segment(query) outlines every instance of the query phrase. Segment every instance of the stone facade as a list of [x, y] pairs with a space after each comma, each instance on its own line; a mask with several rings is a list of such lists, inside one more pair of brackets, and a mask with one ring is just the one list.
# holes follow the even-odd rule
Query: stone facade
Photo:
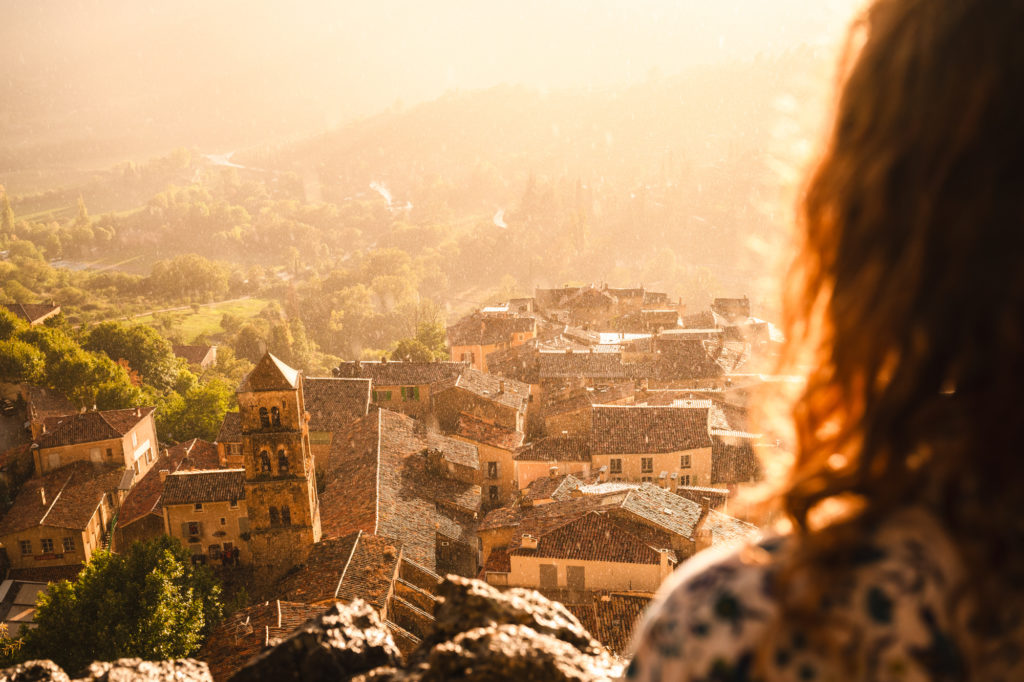
[[240, 409], [245, 477], [245, 493], [250, 529], [250, 549], [254, 565], [284, 570], [302, 562], [312, 547], [321, 537], [320, 511], [309, 439], [301, 375], [268, 353], [260, 361], [238, 389], [238, 400]]

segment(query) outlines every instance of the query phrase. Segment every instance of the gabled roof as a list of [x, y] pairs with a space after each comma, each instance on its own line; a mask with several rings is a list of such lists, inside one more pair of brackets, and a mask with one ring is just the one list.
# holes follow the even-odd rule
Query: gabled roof
[[216, 347], [211, 345], [196, 345], [174, 344], [172, 347], [174, 355], [184, 359], [190, 364], [195, 365], [201, 365], [207, 358], [210, 354], [214, 352]]
[[310, 416], [309, 431], [336, 432], [345, 429], [356, 420], [368, 414], [371, 396], [371, 380], [360, 378], [343, 378], [305, 377], [303, 383], [303, 390], [305, 407]]
[[238, 392], [270, 391], [294, 389], [298, 386], [299, 378], [298, 371], [290, 367], [267, 351], [238, 387]]
[[512, 335], [518, 333], [533, 333], [536, 329], [536, 321], [530, 317], [497, 317], [478, 314], [474, 314], [464, 318], [455, 324], [447, 328], [448, 341], [451, 346], [466, 346], [507, 344], [513, 341]]
[[122, 504], [118, 514], [118, 525], [122, 527], [150, 514], [161, 514], [165, 482], [161, 480], [161, 471], [176, 472], [182, 470], [202, 470], [216, 468], [219, 464], [216, 446], [212, 443], [198, 439], [193, 439], [168, 449], [161, 455], [143, 478], [134, 485]]
[[191, 504], [208, 502], [235, 501], [245, 498], [244, 479], [244, 469], [216, 469], [218, 470], [181, 471], [168, 475], [165, 481], [163, 499], [163, 505]]
[[65, 395], [55, 390], [33, 385], [29, 385], [27, 390], [29, 407], [31, 411], [29, 417], [35, 420], [44, 420], [49, 417], [69, 415], [79, 411]]
[[522, 432], [508, 429], [477, 419], [469, 415], [464, 414], [460, 416], [455, 435], [476, 443], [483, 444], [508, 451], [512, 451], [521, 446], [525, 437]]
[[624, 379], [632, 376], [624, 364], [620, 352], [560, 351], [540, 351], [537, 359], [540, 379], [565, 378], [599, 378], [604, 379], [615, 378]]
[[567, 462], [587, 462], [592, 461], [588, 439], [571, 437], [549, 436], [532, 442], [519, 449], [513, 459], [520, 461]]
[[209, 665], [211, 675], [216, 682], [224, 682], [254, 656], [263, 651], [268, 642], [272, 644], [286, 637], [299, 627], [322, 612], [324, 608], [302, 603], [275, 600], [254, 605], [240, 610], [228, 616], [219, 624], [213, 628], [208, 639], [195, 657]]
[[241, 442], [242, 438], [242, 426], [240, 412], [237, 410], [225, 412], [223, 421], [216, 437], [216, 442], [223, 443], [232, 443]]
[[39, 448], [52, 448], [121, 438], [154, 411], [153, 406], [120, 410], [94, 411], [47, 418], [43, 421], [44, 429], [38, 439]]
[[455, 388], [464, 390], [478, 397], [483, 398], [514, 409], [521, 413], [525, 413], [529, 401], [530, 385], [511, 379], [507, 379], [470, 368], [461, 374], [443, 381], [434, 389], [434, 393], [438, 394]]
[[413, 362], [391, 361], [354, 361], [341, 363], [335, 370], [340, 378], [367, 378], [372, 380], [374, 386], [427, 385], [458, 376], [469, 368], [469, 363], [459, 362]]
[[33, 478], [26, 481], [10, 509], [0, 522], [0, 536], [5, 536], [39, 526], [45, 526], [79, 530], [86, 528], [107, 493], [116, 489], [125, 469], [79, 461], [59, 468], [40, 478]]
[[523, 500], [535, 503], [544, 500], [565, 499], [571, 496], [571, 491], [585, 486], [589, 483], [597, 480], [598, 474], [585, 475], [581, 474], [566, 474], [551, 476], [543, 476], [531, 481], [522, 493]]
[[673, 564], [677, 559], [671, 549], [671, 540], [666, 534], [657, 548], [636, 535], [628, 522], [610, 517], [606, 513], [591, 511], [583, 516], [545, 533], [538, 539], [536, 548], [520, 547], [509, 553], [511, 557], [528, 557], [638, 564], [660, 564], [662, 550], [669, 554]]
[[708, 408], [680, 407], [669, 406], [661, 407], [627, 405], [619, 406], [604, 405], [593, 407], [591, 439], [591, 454], [636, 454], [673, 452], [708, 447], [712, 447], [707, 425]]
[[60, 306], [53, 304], [32, 304], [12, 303], [10, 304], [0, 304], [12, 313], [31, 324], [36, 324], [60, 312]]

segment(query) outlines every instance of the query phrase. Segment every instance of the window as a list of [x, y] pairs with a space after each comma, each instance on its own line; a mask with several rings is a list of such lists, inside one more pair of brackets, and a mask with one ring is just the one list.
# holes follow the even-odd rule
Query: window
[[487, 477], [490, 479], [498, 479], [498, 462], [487, 462]]
[[653, 473], [653, 457], [641, 457], [641, 469], [642, 473]]
[[284, 450], [280, 449], [277, 454], [278, 474], [281, 475], [285, 475], [289, 473], [289, 462], [286, 454]]
[[687, 486], [691, 485], [690, 484], [690, 475], [681, 475], [680, 478], [680, 485]]
[[566, 566], [567, 580], [567, 587], [571, 590], [577, 590], [581, 591], [585, 590], [585, 568], [582, 566]]
[[552, 588], [557, 587], [557, 566], [553, 564], [541, 564], [539, 567], [540, 586], [543, 588]]
[[75, 542], [73, 537], [64, 537], [63, 540], [63, 548], [64, 552], [73, 552], [75, 549]]
[[474, 360], [474, 354], [471, 352], [463, 352], [461, 355], [461, 361], [472, 364]]
[[285, 526], [290, 526], [291, 524], [290, 508], [286, 505], [281, 507], [281, 524]]
[[211, 544], [208, 548], [208, 552], [211, 560], [218, 560], [221, 556], [221, 548], [219, 544]]
[[391, 401], [392, 391], [376, 391], [376, 390], [372, 392], [372, 398], [374, 402]]
[[232, 443], [227, 445], [227, 449], [228, 453], [234, 455], [240, 455], [242, 452], [242, 447], [240, 443]]
[[107, 448], [106, 450], [106, 454], [108, 459], [112, 459], [113, 457], [113, 452], [112, 448]]
[[695, 473], [692, 477], [692, 483], [690, 483], [694, 486], [698, 486], [698, 477]]
[[225, 526], [226, 524], [226, 519], [225, 517], [221, 517], [219, 520], [219, 522], [221, 526]]
[[642, 482], [653, 482], [653, 477], [651, 476], [643, 476], [642, 478]]
[[280, 516], [277, 507], [271, 506], [269, 509], [269, 513], [270, 525], [273, 527], [279, 526], [281, 522]]
[[273, 426], [281, 426], [280, 411], [278, 407], [274, 406], [270, 410], [271, 417], [271, 421]]
[[489, 492], [489, 499], [491, 503], [497, 503], [499, 498], [499, 491], [498, 486], [491, 485], [488, 490]]
[[680, 468], [691, 468], [691, 455], [681, 455], [680, 460]]
[[610, 473], [622, 473], [622, 459], [615, 458], [610, 460]]
[[418, 386], [401, 387], [401, 394], [403, 401], [419, 401], [420, 396]]
[[270, 420], [268, 411], [266, 407], [261, 407], [259, 410], [259, 416], [261, 425], [264, 429], [270, 426]]
[[30, 540], [21, 540], [19, 544], [22, 555], [28, 555], [32, 554], [32, 548]]
[[203, 504], [201, 503], [194, 503], [194, 511], [198, 512], [202, 512], [203, 510]]
[[236, 499], [231, 499], [229, 503], [229, 507], [232, 509], [237, 509], [238, 507], [238, 500]]
[[259, 458], [260, 462], [260, 473], [271, 473], [271, 463], [270, 456], [268, 452], [264, 450], [260, 452]]
[[200, 533], [201, 523], [192, 521], [187, 523], [187, 535], [192, 536], [198, 536]]

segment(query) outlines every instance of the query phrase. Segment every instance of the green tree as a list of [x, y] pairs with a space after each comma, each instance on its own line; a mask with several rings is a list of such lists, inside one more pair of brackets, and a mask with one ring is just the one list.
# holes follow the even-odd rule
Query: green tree
[[429, 362], [433, 360], [434, 356], [430, 349], [417, 339], [407, 338], [399, 341], [390, 355], [392, 360], [398, 360], [406, 362]]
[[166, 396], [157, 413], [158, 430], [161, 436], [181, 442], [195, 437], [213, 441], [226, 413], [232, 406], [235, 398], [233, 387], [223, 379], [213, 378], [205, 383], [192, 386], [184, 395], [172, 392]]
[[37, 349], [31, 345], [22, 341], [13, 339], [11, 340], [0, 341], [0, 381], [15, 383], [23, 381], [36, 382], [42, 378], [45, 372], [45, 359], [43, 354]]
[[177, 377], [178, 363], [174, 355], [171, 344], [153, 328], [142, 324], [130, 325], [114, 321], [107, 321], [99, 324], [90, 331], [84, 345], [85, 349], [104, 352], [111, 360], [126, 360], [131, 368], [139, 373], [145, 381], [157, 388], [163, 390], [169, 387]]
[[14, 233], [14, 216], [10, 201], [4, 186], [0, 185], [0, 236], [10, 238]]
[[20, 655], [24, 658], [50, 659], [70, 671], [81, 671], [92, 661], [132, 657], [155, 660], [185, 657], [197, 651], [209, 631], [222, 617], [221, 588], [207, 567], [192, 565], [189, 552], [174, 538], [162, 536], [154, 540], [133, 544], [126, 554], [120, 555], [98, 550], [74, 582], [60, 581], [38, 597], [35, 619], [36, 628], [26, 633]]
[[420, 322], [417, 328], [415, 339], [425, 346], [433, 354], [433, 358], [441, 360], [448, 359], [447, 340], [447, 334], [444, 324], [437, 320]]

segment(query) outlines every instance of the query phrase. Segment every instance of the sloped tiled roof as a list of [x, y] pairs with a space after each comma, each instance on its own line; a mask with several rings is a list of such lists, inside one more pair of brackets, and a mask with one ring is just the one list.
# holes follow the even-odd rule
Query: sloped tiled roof
[[374, 535], [361, 534], [350, 559], [341, 578], [334, 598], [349, 601], [359, 598], [369, 603], [379, 610], [384, 609], [397, 571], [400, 553], [394, 542]]
[[634, 630], [641, 616], [652, 598], [651, 594], [644, 593], [595, 591], [586, 593], [583, 601], [572, 601], [571, 596], [542, 591], [547, 597], [562, 601], [567, 609], [575, 615], [594, 637], [614, 653], [621, 655], [629, 654]]
[[530, 388], [528, 384], [486, 373], [471, 368], [459, 375], [439, 383], [433, 392], [438, 393], [454, 388], [463, 389], [479, 397], [484, 398], [517, 410], [523, 414], [526, 410], [530, 393]]
[[529, 443], [519, 449], [513, 458], [518, 461], [569, 462], [591, 462], [591, 454], [588, 439], [580, 438], [556, 436], [549, 436]]
[[475, 418], [465, 414], [460, 416], [455, 435], [477, 443], [489, 445], [503, 450], [512, 451], [521, 446], [525, 437], [522, 432], [504, 428]]
[[155, 410], [152, 406], [120, 410], [92, 411], [48, 418], [44, 420], [44, 432], [39, 435], [38, 442], [40, 448], [51, 448], [121, 438]]
[[245, 498], [244, 481], [244, 469], [219, 469], [200, 471], [180, 471], [167, 476], [164, 487], [163, 504], [170, 505], [239, 500]]
[[597, 454], [665, 453], [712, 446], [707, 424], [708, 408], [632, 406], [594, 406], [592, 415], [591, 452]]
[[353, 361], [341, 363], [337, 368], [338, 376], [342, 378], [367, 378], [372, 380], [373, 386], [426, 385], [455, 377], [469, 368], [469, 363], [457, 362], [449, 362]]
[[611, 352], [572, 351], [568, 352], [554, 351], [540, 351], [537, 359], [540, 379], [561, 378], [577, 378], [577, 377], [606, 379], [611, 378], [625, 379], [631, 376], [627, 367], [623, 365], [621, 353]]
[[56, 390], [30, 385], [27, 390], [29, 403], [32, 411], [32, 417], [37, 420], [44, 420], [49, 417], [69, 415], [79, 411], [65, 395]]
[[[0, 522], [0, 536], [5, 536], [42, 525], [84, 531], [107, 493], [116, 490], [124, 469], [86, 462], [74, 462], [55, 470], [40, 478], [33, 478], [26, 481], [11, 507]], [[45, 501], [41, 492], [45, 490]]]
[[448, 341], [451, 346], [484, 345], [492, 345], [512, 342], [512, 334], [534, 332], [536, 327], [536, 321], [529, 317], [497, 317], [474, 314], [464, 318], [455, 324], [447, 328]]
[[208, 639], [195, 657], [207, 663], [215, 682], [224, 682], [254, 656], [262, 652], [268, 643], [272, 644], [286, 637], [299, 627], [322, 612], [324, 608], [302, 603], [275, 600], [251, 606], [237, 611], [213, 628]]
[[223, 421], [216, 437], [216, 441], [222, 443], [236, 443], [242, 441], [242, 424], [239, 410], [231, 411], [225, 413]]
[[571, 496], [571, 491], [579, 488], [597, 479], [598, 473], [588, 475], [578, 474], [565, 474], [553, 476], [543, 476], [531, 481], [522, 493], [523, 499], [532, 502], [555, 499], [565, 499]]
[[368, 414], [371, 395], [371, 380], [365, 379], [306, 377], [303, 383], [303, 389], [305, 408], [310, 415], [309, 430], [335, 433], [345, 429], [356, 420]]
[[701, 505], [650, 483], [644, 483], [629, 492], [620, 506], [624, 510], [658, 527], [692, 540], [701, 516]]
[[142, 479], [134, 485], [122, 504], [118, 514], [118, 525], [123, 527], [149, 514], [161, 514], [164, 485], [159, 473], [164, 470], [171, 473], [183, 470], [204, 470], [218, 467], [218, 458], [215, 445], [199, 439], [193, 439], [168, 449], [161, 455]]
[[313, 544], [305, 561], [296, 571], [290, 572], [278, 582], [275, 588], [275, 593], [290, 600], [313, 604], [336, 599], [340, 579], [351, 558], [362, 531], [356, 531], [339, 538], [327, 538]]
[[299, 373], [272, 354], [267, 352], [244, 379], [238, 389], [239, 392], [287, 390], [296, 388], [299, 381]]
[[712, 545], [725, 544], [733, 544], [753, 542], [760, 538], [761, 532], [757, 526], [714, 510], [710, 510], [703, 529], [712, 533]]
[[195, 365], [201, 365], [207, 358], [210, 353], [214, 351], [215, 347], [210, 345], [196, 345], [174, 344], [172, 347], [174, 355], [184, 359], [190, 364]]
[[[668, 549], [671, 545], [670, 538], [666, 535], [661, 539], [665, 542], [656, 548], [637, 537], [630, 525], [620, 519], [614, 519], [603, 513], [593, 511], [548, 532], [538, 539], [536, 548], [520, 547], [510, 552], [511, 557], [526, 556], [584, 561], [597, 561], [638, 564], [659, 564], [661, 559], [660, 549]], [[675, 561], [674, 551], [670, 557]]]
[[10, 304], [0, 304], [12, 313], [31, 324], [42, 320], [60, 311], [60, 306], [48, 304], [34, 304], [12, 303]]

